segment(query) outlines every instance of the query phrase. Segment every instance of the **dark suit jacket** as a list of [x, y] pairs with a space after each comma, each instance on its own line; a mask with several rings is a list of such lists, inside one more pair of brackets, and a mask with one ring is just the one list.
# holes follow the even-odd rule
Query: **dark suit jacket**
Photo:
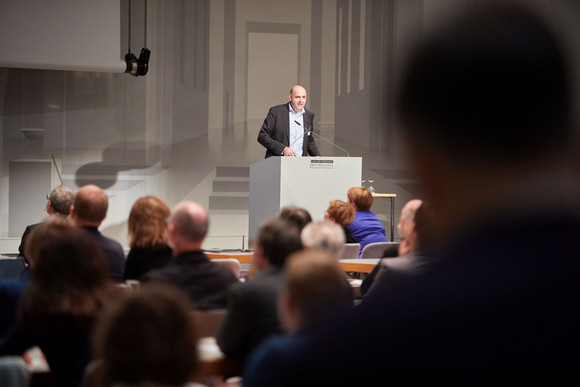
[[377, 266], [378, 268], [376, 275], [369, 289], [362, 295], [365, 297], [369, 296], [373, 293], [382, 291], [382, 289], [388, 287], [393, 277], [410, 276], [418, 275], [436, 265], [438, 261], [435, 255], [422, 252], [416, 250], [414, 252], [402, 257], [382, 259]]
[[481, 385], [506, 384], [553, 385], [578, 383], [580, 358], [580, 282], [577, 277], [580, 270], [580, 217], [574, 213], [556, 212], [555, 207], [546, 209], [534, 208], [532, 214], [514, 217], [509, 211], [500, 212], [501, 218], [463, 229], [453, 245], [438, 254], [439, 261], [436, 266], [420, 274], [393, 276], [387, 288], [370, 296], [348, 316], [320, 330], [306, 345], [284, 360], [283, 369], [264, 385], [274, 386], [428, 385]]
[[125, 265], [124, 279], [140, 280], [141, 276], [150, 271], [156, 269], [166, 266], [170, 261], [172, 257], [172, 251], [170, 247], [166, 246], [161, 249], [153, 249], [150, 247], [145, 247], [133, 246], [128, 253]]
[[[274, 106], [269, 111], [265, 119], [258, 136], [258, 142], [267, 149], [265, 158], [273, 156], [281, 156], [285, 147], [289, 146], [289, 107], [287, 102], [286, 104]], [[312, 135], [305, 134], [303, 144], [303, 155], [320, 156], [320, 153]], [[312, 130], [313, 126], [314, 114], [305, 108], [305, 113], [303, 117], [305, 128]]]
[[141, 280], [143, 282], [159, 281], [173, 284], [179, 288], [192, 300], [195, 308], [200, 310], [221, 309], [226, 308], [227, 302], [227, 296], [229, 288], [232, 284], [238, 283], [238, 280], [231, 270], [225, 266], [210, 261], [202, 251], [196, 251], [183, 253], [173, 258], [168, 265], [163, 268], [151, 271], [143, 276]]
[[228, 312], [217, 334], [217, 343], [226, 357], [240, 359], [243, 363], [259, 343], [272, 334], [281, 333], [280, 323], [278, 318], [277, 309], [278, 296], [283, 285], [284, 270], [279, 267], [270, 267], [259, 274], [246, 284], [240, 284], [231, 288], [229, 296]]
[[27, 257], [26, 259], [24, 250], [26, 242], [26, 241], [31, 231], [41, 223], [31, 225], [27, 226], [21, 238], [21, 242], [18, 249], [19, 251], [20, 256], [21, 256], [28, 262]]
[[113, 280], [120, 282], [123, 280], [124, 269], [125, 265], [125, 257], [123, 249], [120, 243], [101, 234], [96, 227], [87, 227], [89, 226], [83, 228], [85, 228], [93, 238], [97, 244], [102, 250], [108, 266], [109, 272]]

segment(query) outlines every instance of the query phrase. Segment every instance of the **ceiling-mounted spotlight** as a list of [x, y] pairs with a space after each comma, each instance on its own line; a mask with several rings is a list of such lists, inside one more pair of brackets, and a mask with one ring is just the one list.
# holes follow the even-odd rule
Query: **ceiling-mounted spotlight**
[[136, 57], [131, 51], [131, 15], [132, 11], [131, 4], [131, 0], [128, 1], [128, 51], [125, 57], [126, 68], [125, 73], [128, 73], [136, 77], [139, 76], [144, 76], [148, 73], [149, 62], [151, 51], [146, 48], [147, 44], [147, 0], [144, 1], [144, 46], [141, 50], [139, 58]]
[[128, 73], [134, 76], [143, 76], [147, 74], [148, 70], [149, 62], [151, 51], [146, 48], [142, 48], [138, 59], [134, 54], [130, 52], [125, 55], [126, 68], [125, 73]]

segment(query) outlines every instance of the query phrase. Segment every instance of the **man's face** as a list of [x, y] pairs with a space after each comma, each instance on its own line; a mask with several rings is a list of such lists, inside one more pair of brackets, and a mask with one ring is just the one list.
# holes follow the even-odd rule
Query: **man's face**
[[290, 101], [292, 108], [293, 109], [295, 113], [297, 113], [301, 112], [306, 102], [307, 96], [306, 90], [303, 87], [297, 86], [292, 89], [292, 93], [289, 96]]

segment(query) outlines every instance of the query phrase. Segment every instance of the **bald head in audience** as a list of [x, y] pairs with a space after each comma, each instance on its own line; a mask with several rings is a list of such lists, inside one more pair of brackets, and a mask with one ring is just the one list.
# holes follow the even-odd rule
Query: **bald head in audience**
[[170, 217], [168, 220], [168, 232], [169, 244], [172, 246], [174, 255], [178, 255], [183, 252], [200, 250], [209, 228], [209, 220], [207, 212], [201, 205], [192, 201], [184, 201], [177, 204], [173, 209]]
[[104, 191], [99, 187], [93, 184], [89, 184], [82, 187], [76, 194], [74, 198], [74, 203], [70, 209], [70, 216], [78, 226], [86, 226], [99, 227], [102, 222], [106, 217], [108, 208], [108, 198]]

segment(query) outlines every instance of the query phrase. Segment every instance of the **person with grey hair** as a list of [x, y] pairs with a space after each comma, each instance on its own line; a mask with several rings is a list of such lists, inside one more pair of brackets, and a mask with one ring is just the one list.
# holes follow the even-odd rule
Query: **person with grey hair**
[[345, 242], [345, 238], [343, 230], [339, 225], [330, 221], [318, 221], [307, 225], [301, 232], [301, 239], [305, 248], [319, 248], [327, 250], [339, 257], [341, 257]]
[[201, 310], [221, 309], [227, 306], [227, 293], [230, 286], [239, 281], [232, 271], [225, 266], [212, 262], [208, 258], [202, 251], [202, 245], [209, 228], [209, 221], [207, 211], [200, 205], [192, 201], [182, 201], [175, 206], [167, 222], [167, 227], [169, 243], [173, 250], [173, 257], [167, 266], [149, 272], [142, 277], [142, 282], [163, 282], [173, 284], [182, 290], [190, 299], [196, 309]]
[[[59, 186], [55, 187], [47, 197], [47, 201], [45, 209], [46, 213], [50, 215], [54, 215], [64, 217], [68, 217], [70, 210], [70, 208], [74, 201], [74, 192], [69, 188], [60, 184]], [[20, 245], [18, 249], [20, 255], [26, 259], [24, 250], [27, 237], [32, 230], [41, 223], [37, 223], [32, 225], [27, 226], [22, 236]]]

